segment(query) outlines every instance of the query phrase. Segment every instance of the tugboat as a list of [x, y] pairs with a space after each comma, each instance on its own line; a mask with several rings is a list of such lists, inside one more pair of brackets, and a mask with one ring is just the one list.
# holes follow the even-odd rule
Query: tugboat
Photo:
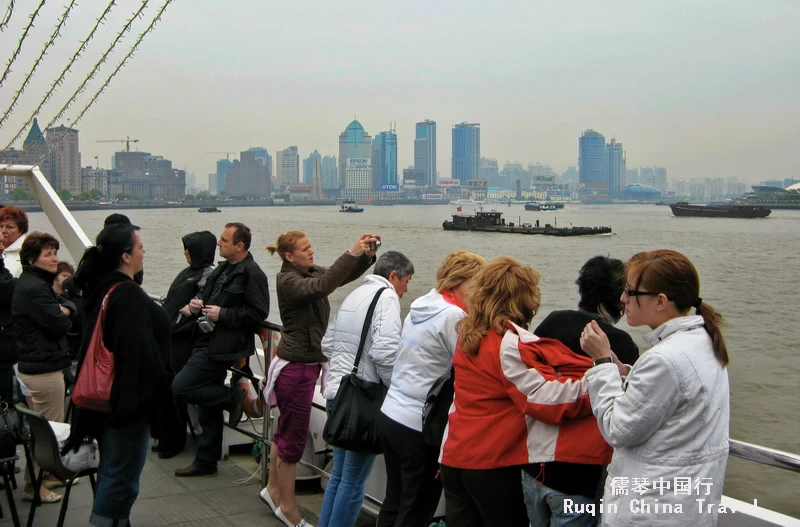
[[610, 234], [613, 230], [609, 227], [557, 227], [547, 223], [542, 227], [537, 219], [534, 225], [525, 222], [518, 226], [511, 222], [507, 223], [500, 212], [484, 212], [480, 211], [473, 215], [462, 215], [458, 214], [452, 215], [452, 221], [443, 221], [443, 230], [474, 231], [512, 233], [522, 234], [560, 236], [575, 236], [605, 234]]
[[341, 205], [339, 212], [358, 213], [365, 211], [363, 208], [356, 205], [354, 200], [344, 200]]
[[670, 205], [673, 215], [680, 217], [705, 217], [728, 218], [763, 218], [771, 215], [771, 209], [762, 206], [730, 203], [714, 204], [705, 206], [703, 205], [692, 205], [687, 202], [678, 202]]
[[203, 213], [208, 213], [223, 212], [214, 206], [210, 206], [212, 207], [202, 207], [198, 208], [198, 212]]

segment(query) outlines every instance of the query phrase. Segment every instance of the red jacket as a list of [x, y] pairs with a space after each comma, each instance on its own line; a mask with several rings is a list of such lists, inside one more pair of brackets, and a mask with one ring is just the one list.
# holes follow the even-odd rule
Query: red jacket
[[483, 339], [477, 356], [468, 358], [458, 346], [454, 357], [455, 375], [455, 395], [444, 437], [440, 461], [443, 465], [465, 469], [488, 469], [553, 461], [589, 464], [606, 464], [611, 461], [612, 449], [601, 436], [589, 401], [588, 386], [582, 375], [592, 366], [591, 359], [576, 354], [559, 341], [539, 337], [507, 321], [508, 330], [502, 336], [492, 331]]

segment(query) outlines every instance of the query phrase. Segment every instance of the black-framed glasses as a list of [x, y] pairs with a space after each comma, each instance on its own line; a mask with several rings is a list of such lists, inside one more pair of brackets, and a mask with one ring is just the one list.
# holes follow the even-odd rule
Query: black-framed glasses
[[642, 291], [631, 289], [627, 289], [622, 291], [629, 297], [646, 296], [656, 296], [661, 293], [649, 291]]

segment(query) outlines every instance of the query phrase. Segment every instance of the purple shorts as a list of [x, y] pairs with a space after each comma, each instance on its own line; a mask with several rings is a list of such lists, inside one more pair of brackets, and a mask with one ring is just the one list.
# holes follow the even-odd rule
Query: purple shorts
[[308, 437], [312, 404], [316, 382], [321, 368], [321, 364], [307, 364], [289, 363], [281, 370], [275, 383], [274, 389], [280, 414], [277, 429], [273, 437], [277, 450], [279, 458], [288, 463], [297, 463], [302, 457]]

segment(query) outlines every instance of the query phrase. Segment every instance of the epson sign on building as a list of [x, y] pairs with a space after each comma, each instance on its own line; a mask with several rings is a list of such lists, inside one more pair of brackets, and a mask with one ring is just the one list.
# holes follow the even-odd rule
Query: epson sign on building
[[371, 158], [347, 158], [347, 166], [371, 166]]

